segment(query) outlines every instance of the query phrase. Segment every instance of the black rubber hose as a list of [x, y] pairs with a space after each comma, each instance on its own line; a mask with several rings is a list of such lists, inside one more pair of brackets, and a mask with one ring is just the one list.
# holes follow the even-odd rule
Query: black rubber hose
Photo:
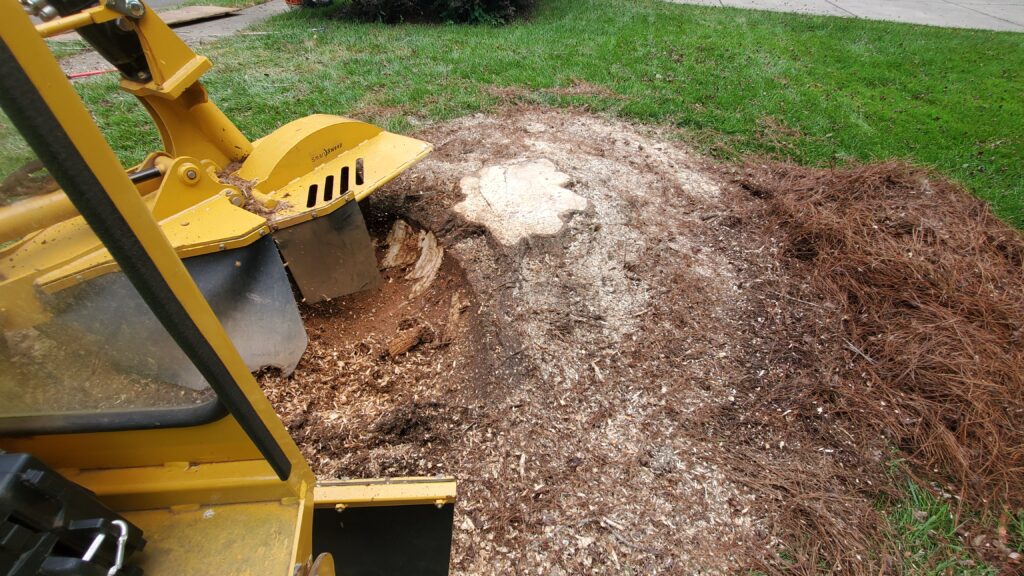
[[129, 178], [131, 182], [136, 184], [160, 177], [162, 173], [155, 167], [144, 169], [129, 174]]

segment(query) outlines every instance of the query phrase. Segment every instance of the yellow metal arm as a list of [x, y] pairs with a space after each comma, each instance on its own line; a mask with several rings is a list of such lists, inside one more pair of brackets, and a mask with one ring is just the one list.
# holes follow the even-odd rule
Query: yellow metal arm
[[88, 25], [108, 22], [122, 16], [121, 14], [101, 4], [73, 15], [60, 18], [37, 25], [36, 29], [42, 37], [47, 38], [81, 28]]
[[[138, 35], [150, 69], [150, 80], [146, 82], [123, 79], [121, 88], [138, 97], [156, 124], [169, 157], [186, 156], [210, 160], [223, 170], [232, 162], [244, 160], [252, 151], [252, 144], [209, 98], [198, 78], [213, 66], [208, 59], [197, 55], [154, 13], [147, 9], [140, 18], [128, 18], [103, 3], [75, 14], [37, 25], [35, 30], [44, 38], [123, 17], [127, 25], [133, 27]], [[0, 208], [0, 242], [7, 242], [76, 216], [77, 212], [61, 190]]]
[[78, 214], [77, 210], [62, 191], [56, 191], [44, 195], [28, 198], [4, 207], [0, 207], [0, 243], [6, 242], [20, 238], [27, 234], [71, 218]]
[[230, 162], [243, 160], [252, 151], [252, 145], [230, 120], [211, 101], [198, 79], [213, 66], [208, 59], [196, 54], [148, 7], [139, 17], [130, 17], [113, 10], [104, 2], [97, 6], [36, 26], [37, 31], [43, 38], [121, 18], [118, 24], [136, 31], [149, 69], [149, 76], [144, 80], [123, 78], [121, 87], [141, 100], [157, 125], [164, 143], [166, 152], [172, 156], [190, 156], [212, 160], [223, 168]]
[[151, 10], [146, 10], [142, 17], [133, 22], [149, 67], [150, 78], [145, 82], [124, 78], [120, 88], [139, 97], [157, 125], [167, 153], [172, 157], [189, 156], [211, 160], [223, 169], [231, 162], [243, 160], [252, 150], [252, 144], [210, 99], [198, 79], [213, 66], [208, 59], [196, 54]]

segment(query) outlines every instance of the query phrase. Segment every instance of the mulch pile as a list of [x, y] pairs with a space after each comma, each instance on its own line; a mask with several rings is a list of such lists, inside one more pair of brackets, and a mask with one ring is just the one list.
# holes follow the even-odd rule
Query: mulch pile
[[954, 184], [918, 168], [897, 162], [830, 171], [775, 165], [740, 180], [742, 186], [762, 201], [768, 227], [781, 230], [788, 265], [809, 277], [811, 285], [835, 306], [850, 350], [862, 359], [853, 371], [844, 370], [845, 385], [826, 387], [821, 391], [846, 412], [869, 427], [886, 431], [894, 442], [921, 471], [940, 471], [957, 479], [958, 495], [976, 505], [995, 504], [1024, 505], [1024, 263], [1024, 236], [993, 216], [987, 206]]
[[[760, 399], [762, 409], [784, 399], [789, 409], [824, 410], [840, 416], [837, 427], [807, 427], [809, 433], [833, 445], [851, 444], [862, 448], [850, 462], [859, 473], [847, 474], [845, 483], [868, 495], [865, 482], [884, 482], [879, 466], [866, 465], [881, 450], [900, 450], [882, 455], [882, 461], [904, 458], [912, 465], [903, 469], [947, 496], [997, 517], [1006, 509], [1017, 510], [1024, 503], [1024, 236], [993, 216], [988, 207], [957, 185], [918, 167], [893, 162], [834, 170], [806, 168], [783, 164], [751, 164], [734, 174], [734, 182], [754, 200], [746, 203], [744, 221], [779, 243], [780, 261], [793, 278], [801, 278], [797, 297], [815, 303], [803, 331], [827, 339], [829, 346], [800, 346], [816, 377], [781, 380]], [[845, 558], [852, 568], [865, 566], [855, 552], [879, 536], [868, 501], [845, 503], [836, 493], [815, 495], [810, 485], [786, 495], [794, 526], [815, 529], [804, 533], [809, 572], [821, 556], [832, 562]], [[1003, 536], [974, 540], [979, 553], [1000, 564], [1010, 554]], [[799, 499], [810, 499], [814, 506], [800, 506]], [[800, 538], [796, 531], [787, 535], [790, 541]]]

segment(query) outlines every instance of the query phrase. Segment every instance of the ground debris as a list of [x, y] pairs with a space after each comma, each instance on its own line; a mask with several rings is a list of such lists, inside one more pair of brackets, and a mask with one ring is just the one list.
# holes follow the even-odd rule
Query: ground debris
[[419, 325], [399, 333], [396, 337], [389, 341], [387, 348], [388, 354], [393, 358], [406, 353], [414, 347], [422, 342], [427, 330], [425, 326]]
[[394, 222], [386, 240], [387, 249], [381, 262], [381, 267], [385, 269], [405, 267], [415, 263], [419, 255], [418, 240], [417, 234], [409, 224], [403, 220], [399, 219]]
[[417, 243], [419, 255], [407, 277], [416, 281], [411, 292], [413, 297], [420, 295], [429, 287], [434, 280], [441, 265], [445, 249], [439, 245], [433, 232], [424, 230], [420, 232]]
[[385, 241], [386, 249], [380, 266], [385, 269], [408, 269], [406, 278], [418, 281], [412, 286], [411, 297], [416, 297], [425, 291], [434, 280], [443, 260], [444, 250], [438, 243], [435, 234], [428, 230], [417, 231], [404, 220], [399, 219], [393, 223]]

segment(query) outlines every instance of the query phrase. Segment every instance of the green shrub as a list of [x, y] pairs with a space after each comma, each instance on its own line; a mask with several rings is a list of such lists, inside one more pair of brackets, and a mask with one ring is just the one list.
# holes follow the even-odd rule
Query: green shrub
[[505, 23], [529, 10], [536, 0], [351, 0], [341, 12], [345, 17], [367, 21], [379, 21], [387, 23], [412, 22], [445, 22], [468, 23]]

